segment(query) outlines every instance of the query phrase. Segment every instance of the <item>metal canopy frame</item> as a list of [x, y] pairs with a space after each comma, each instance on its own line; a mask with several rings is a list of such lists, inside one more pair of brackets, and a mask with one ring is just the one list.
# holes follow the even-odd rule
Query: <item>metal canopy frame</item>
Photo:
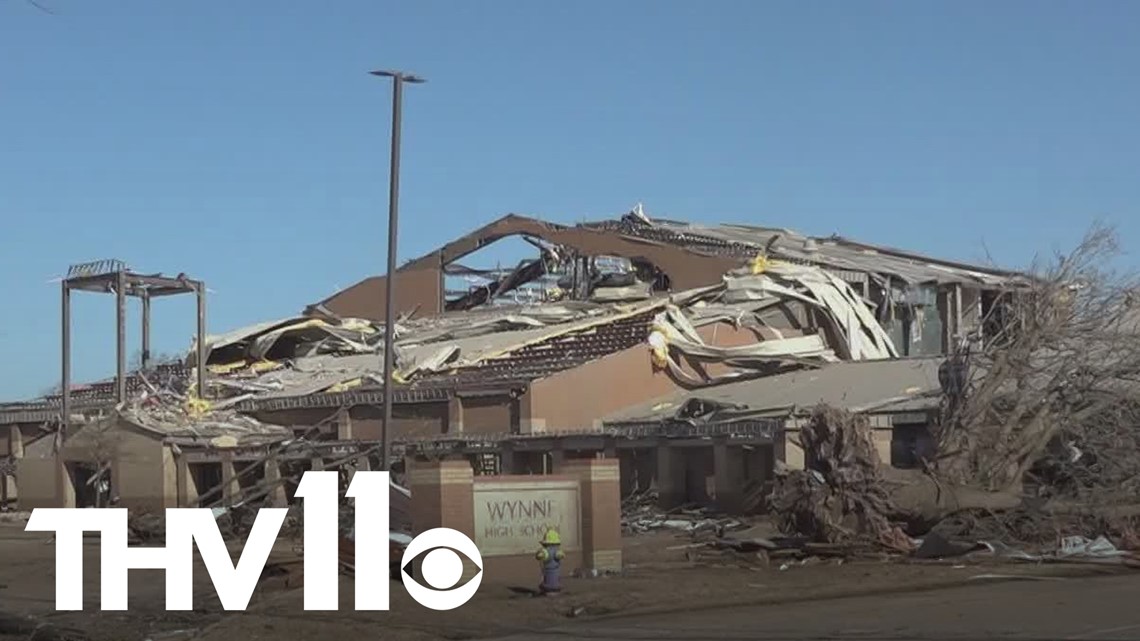
[[205, 393], [205, 372], [206, 302], [206, 288], [204, 282], [190, 278], [181, 273], [174, 277], [157, 274], [140, 274], [130, 270], [122, 260], [109, 259], [72, 265], [61, 282], [61, 386], [60, 421], [65, 433], [70, 423], [71, 398], [71, 291], [114, 294], [116, 298], [116, 357], [116, 396], [118, 404], [127, 401], [126, 307], [128, 297], [140, 299], [142, 316], [142, 370], [149, 369], [151, 362], [151, 301], [155, 298], [183, 294], [194, 294], [197, 299], [197, 392], [200, 397]]

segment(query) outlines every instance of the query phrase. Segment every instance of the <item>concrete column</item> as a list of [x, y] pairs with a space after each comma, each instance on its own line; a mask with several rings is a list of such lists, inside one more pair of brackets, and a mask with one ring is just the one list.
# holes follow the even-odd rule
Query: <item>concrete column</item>
[[803, 449], [800, 443], [800, 431], [799, 426], [794, 419], [790, 419], [785, 422], [783, 433], [777, 433], [777, 457], [791, 470], [805, 470], [805, 458]]
[[264, 482], [270, 486], [269, 492], [267, 498], [269, 507], [287, 507], [288, 501], [285, 485], [281, 482], [280, 466], [276, 455], [272, 454], [264, 463]]
[[560, 447], [554, 449], [549, 452], [550, 466], [545, 472], [549, 474], [560, 474], [566, 460], [564, 449], [563, 451]]
[[[0, 476], [0, 505], [10, 502], [14, 502], [18, 500], [18, 492], [17, 481], [14, 469], [12, 475], [4, 475]], [[11, 425], [8, 436], [8, 450], [13, 460], [18, 464], [18, 460], [23, 458], [24, 450], [22, 434], [18, 425]]]
[[617, 459], [595, 459], [568, 460], [563, 468], [566, 474], [577, 477], [581, 483], [581, 511], [582, 555], [584, 569], [590, 570], [619, 572], [622, 567], [620, 470]]
[[658, 493], [658, 506], [664, 509], [670, 509], [683, 503], [685, 495], [685, 465], [680, 448], [673, 447], [667, 439], [661, 439], [656, 450], [657, 458], [655, 481]]
[[954, 332], [953, 336], [955, 345], [964, 336], [963, 327], [963, 292], [960, 284], [955, 284], [953, 292], [954, 302], [953, 301], [954, 313]]
[[738, 446], [730, 445], [727, 439], [722, 437], [715, 440], [713, 446], [714, 468], [714, 482], [715, 500], [718, 508], [730, 512], [740, 511], [742, 500], [742, 488], [744, 483], [743, 472], [742, 449]]
[[448, 400], [447, 419], [448, 423], [447, 428], [448, 433], [463, 433], [463, 407], [461, 401], [458, 397], [453, 397]]
[[892, 466], [893, 462], [892, 450], [893, 440], [893, 428], [889, 426], [889, 420], [887, 417], [875, 417], [881, 418], [888, 423], [888, 427], [873, 427], [871, 431], [872, 441], [881, 466], [888, 467]]
[[617, 451], [614, 458], [619, 462], [619, 466], [621, 483], [621, 497], [629, 496], [635, 492], [637, 479], [634, 456], [634, 450], [630, 449]]
[[176, 479], [177, 507], [197, 507], [198, 497], [198, 491], [195, 481], [190, 473], [189, 464], [185, 456], [180, 455], [175, 457], [176, 473]]
[[220, 457], [221, 461], [222, 480], [223, 488], [223, 505], [228, 507], [233, 505], [236, 499], [240, 494], [240, 482], [237, 476], [232, 452], [223, 452]]
[[337, 428], [337, 438], [340, 440], [354, 440], [354, 432], [351, 414], [347, 408], [342, 408], [338, 411], [336, 420]]
[[0, 472], [0, 510], [5, 509], [10, 500], [15, 500], [15, 481], [14, 476], [10, 476], [6, 473]]
[[56, 489], [57, 503], [59, 507], [68, 508], [76, 508], [76, 496], [74, 482], [71, 473], [62, 457], [56, 454], [55, 460]]
[[618, 450], [616, 441], [612, 439], [606, 441], [602, 454], [602, 458], [609, 459], [618, 459]]
[[518, 458], [513, 443], [504, 441], [500, 445], [500, 473], [504, 475], [521, 474]]
[[11, 456], [16, 459], [23, 458], [24, 454], [24, 447], [22, 433], [18, 425], [13, 425], [10, 430], [8, 435], [9, 441], [9, 451]]
[[944, 355], [952, 352], [954, 344], [953, 338], [954, 334], [953, 324], [956, 317], [953, 308], [953, 287], [944, 287], [939, 290], [936, 297], [937, 305], [936, 305], [942, 325], [942, 346]]

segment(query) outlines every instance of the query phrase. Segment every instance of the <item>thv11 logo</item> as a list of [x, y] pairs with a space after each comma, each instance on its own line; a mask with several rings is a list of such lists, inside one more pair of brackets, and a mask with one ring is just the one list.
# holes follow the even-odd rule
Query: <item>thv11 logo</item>
[[[246, 610], [286, 517], [287, 508], [260, 508], [237, 564], [233, 564], [212, 510], [200, 508], [166, 508], [166, 547], [129, 547], [127, 509], [35, 508], [24, 530], [56, 533], [56, 610], [83, 610], [83, 532], [100, 532], [101, 610], [127, 610], [129, 569], [165, 569], [166, 610], [184, 611], [193, 609], [193, 551], [195, 544], [225, 610]], [[454, 529], [438, 528], [422, 532], [407, 545], [401, 559], [402, 584], [414, 600], [433, 610], [454, 610], [471, 599], [481, 583], [483, 564], [479, 550], [471, 539]], [[295, 495], [303, 499], [304, 610], [336, 611], [339, 603], [339, 474], [335, 471], [311, 471], [304, 474]], [[390, 500], [389, 472], [363, 471], [355, 473], [346, 494], [355, 500], [355, 610], [388, 611], [390, 580], [389, 516]], [[463, 574], [463, 563], [457, 552], [467, 556], [478, 567], [475, 576], [462, 586], [457, 585]], [[413, 561], [425, 551], [419, 572], [430, 588], [417, 583], [409, 570]]]

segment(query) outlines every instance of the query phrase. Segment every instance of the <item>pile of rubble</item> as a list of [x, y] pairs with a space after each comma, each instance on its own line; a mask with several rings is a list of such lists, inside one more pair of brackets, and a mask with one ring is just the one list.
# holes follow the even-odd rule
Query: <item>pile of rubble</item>
[[765, 566], [777, 561], [784, 570], [791, 565], [809, 563], [812, 558], [847, 558], [853, 556], [881, 556], [881, 551], [869, 546], [846, 545], [815, 542], [806, 537], [781, 535], [775, 525], [766, 516], [746, 517], [730, 516], [707, 507], [685, 506], [669, 510], [657, 508], [657, 492], [650, 491], [629, 497], [623, 503], [622, 526], [624, 534], [635, 535], [657, 532], [670, 532], [686, 542], [667, 548], [676, 551], [682, 551], [689, 562], [712, 565]]
[[658, 499], [657, 491], [651, 491], [633, 495], [625, 499], [622, 506], [622, 529], [624, 533], [631, 534], [645, 533], [656, 530], [672, 530], [680, 533], [721, 532], [749, 527], [744, 519], [726, 516], [706, 507], [684, 506], [669, 510], [662, 510], [657, 507]]

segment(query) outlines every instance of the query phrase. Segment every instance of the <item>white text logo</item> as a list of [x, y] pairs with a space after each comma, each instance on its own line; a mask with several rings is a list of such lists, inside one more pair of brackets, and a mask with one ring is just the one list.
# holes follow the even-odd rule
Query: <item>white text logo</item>
[[[235, 566], [210, 508], [171, 508], [166, 510], [166, 547], [128, 547], [128, 514], [126, 508], [94, 509], [41, 508], [33, 510], [25, 530], [55, 532], [56, 547], [56, 609], [83, 610], [83, 532], [100, 532], [101, 610], [126, 610], [129, 569], [165, 569], [166, 610], [191, 610], [193, 606], [193, 551], [195, 544], [225, 610], [246, 609], [286, 518], [287, 508], [262, 508], [258, 513]], [[440, 611], [458, 608], [473, 597], [482, 580], [482, 558], [474, 542], [456, 530], [438, 527], [413, 538], [402, 554], [400, 572], [409, 595], [423, 606]], [[339, 603], [339, 473], [335, 471], [305, 472], [295, 495], [304, 499], [303, 565], [305, 610], [337, 611]], [[355, 500], [354, 554], [355, 610], [388, 610], [390, 593], [389, 472], [358, 471], [353, 477], [346, 495]], [[463, 574], [463, 564], [457, 552], [467, 556], [476, 567], [475, 575], [464, 585], [456, 586]], [[409, 570], [417, 557], [424, 553], [419, 572], [431, 588], [418, 584]]]

